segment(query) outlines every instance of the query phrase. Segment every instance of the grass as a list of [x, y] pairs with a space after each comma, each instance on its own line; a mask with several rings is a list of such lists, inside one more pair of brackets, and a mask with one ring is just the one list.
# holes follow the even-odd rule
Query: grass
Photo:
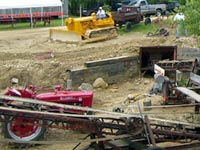
[[[133, 25], [132, 28], [131, 32], [140, 32], [146, 34], [149, 32], [150, 32], [154, 33], [156, 30], [160, 28], [160, 24], [150, 23], [152, 24], [145, 25], [142, 21], [141, 23]], [[28, 22], [18, 22], [14, 24], [14, 26], [13, 28], [10, 24], [6, 25], [0, 25], [0, 31], [16, 30], [21, 29], [29, 29], [30, 27], [30, 23]], [[53, 27], [60, 26], [62, 22], [62, 20], [60, 19], [51, 19], [51, 23], [50, 26]], [[118, 33], [121, 35], [128, 33], [127, 32], [123, 26], [121, 29], [118, 27], [117, 26], [118, 30]], [[33, 28], [39, 28], [48, 27], [48, 25], [44, 26], [43, 22], [37, 22], [35, 27]], [[166, 27], [166, 24], [170, 24], [170, 22], [166, 20], [166, 21], [161, 22], [165, 24]]]
[[[1, 24], [0, 27], [0, 31], [16, 30], [21, 29], [29, 29], [30, 27], [30, 23], [28, 22], [17, 22], [17, 24], [16, 22], [12, 28], [11, 24]], [[50, 25], [51, 27], [60, 26], [61, 26], [62, 22], [62, 20], [60, 19], [52, 19]], [[37, 22], [36, 25], [37, 26], [33, 28], [39, 28], [48, 27], [48, 22], [45, 27], [43, 22]]]
[[[132, 28], [131, 32], [140, 32], [146, 34], [149, 32], [153, 32], [152, 33], [156, 32], [157, 29], [159, 29], [159, 25], [157, 24], [152, 23], [147, 25], [145, 25], [142, 21], [141, 23], [133, 25], [132, 24]], [[125, 27], [120, 28], [122, 29], [118, 28], [118, 33], [121, 35], [128, 33], [127, 32], [125, 29]]]

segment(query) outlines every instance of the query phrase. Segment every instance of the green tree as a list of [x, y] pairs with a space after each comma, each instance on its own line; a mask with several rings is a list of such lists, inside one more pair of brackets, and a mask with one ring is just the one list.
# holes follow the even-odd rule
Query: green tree
[[98, 7], [99, 5], [103, 5], [108, 3], [107, 0], [69, 0], [69, 13], [72, 14], [76, 14], [80, 7], [80, 6], [87, 9], [90, 9]]
[[184, 5], [186, 2], [186, 0], [146, 0], [149, 2], [147, 3], [154, 4], [162, 2], [166, 2], [164, 3], [168, 2], [177, 1]]
[[186, 4], [184, 8], [184, 12], [186, 19], [186, 21], [185, 19], [187, 26], [188, 30], [191, 34], [198, 35], [199, 37], [200, 33], [200, 8], [199, 10], [200, 6], [200, 1], [198, 0], [187, 0]]

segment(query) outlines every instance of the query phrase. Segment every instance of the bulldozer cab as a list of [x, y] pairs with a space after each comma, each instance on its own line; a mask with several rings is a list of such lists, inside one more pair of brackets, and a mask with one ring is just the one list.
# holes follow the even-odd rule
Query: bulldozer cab
[[95, 21], [96, 28], [108, 27], [109, 26], [114, 26], [114, 20], [112, 18], [111, 12], [106, 12], [106, 16], [105, 17], [100, 19], [96, 19], [96, 23]]
[[101, 18], [96, 18], [97, 20], [102, 19], [109, 18], [110, 17], [108, 13], [107, 14], [106, 12], [105, 17]]

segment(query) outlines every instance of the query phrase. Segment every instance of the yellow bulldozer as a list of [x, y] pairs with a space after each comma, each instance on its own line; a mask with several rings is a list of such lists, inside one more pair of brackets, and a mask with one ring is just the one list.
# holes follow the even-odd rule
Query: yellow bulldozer
[[71, 43], [76, 42], [92, 42], [104, 40], [112, 38], [117, 37], [117, 31], [114, 25], [114, 20], [112, 19], [112, 15], [110, 12], [106, 12], [106, 17], [102, 19], [97, 19], [95, 14], [94, 13], [90, 16], [83, 17], [77, 18], [67, 18], [65, 21], [66, 28], [55, 28], [50, 29], [49, 33], [50, 35], [50, 39], [54, 41], [69, 42]]

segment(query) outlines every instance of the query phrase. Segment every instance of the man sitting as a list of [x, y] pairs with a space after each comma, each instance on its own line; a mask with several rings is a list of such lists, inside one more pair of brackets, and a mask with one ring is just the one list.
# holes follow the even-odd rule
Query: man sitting
[[97, 19], [102, 19], [106, 17], [106, 13], [105, 12], [102, 8], [103, 7], [99, 7], [99, 9], [96, 15]]

